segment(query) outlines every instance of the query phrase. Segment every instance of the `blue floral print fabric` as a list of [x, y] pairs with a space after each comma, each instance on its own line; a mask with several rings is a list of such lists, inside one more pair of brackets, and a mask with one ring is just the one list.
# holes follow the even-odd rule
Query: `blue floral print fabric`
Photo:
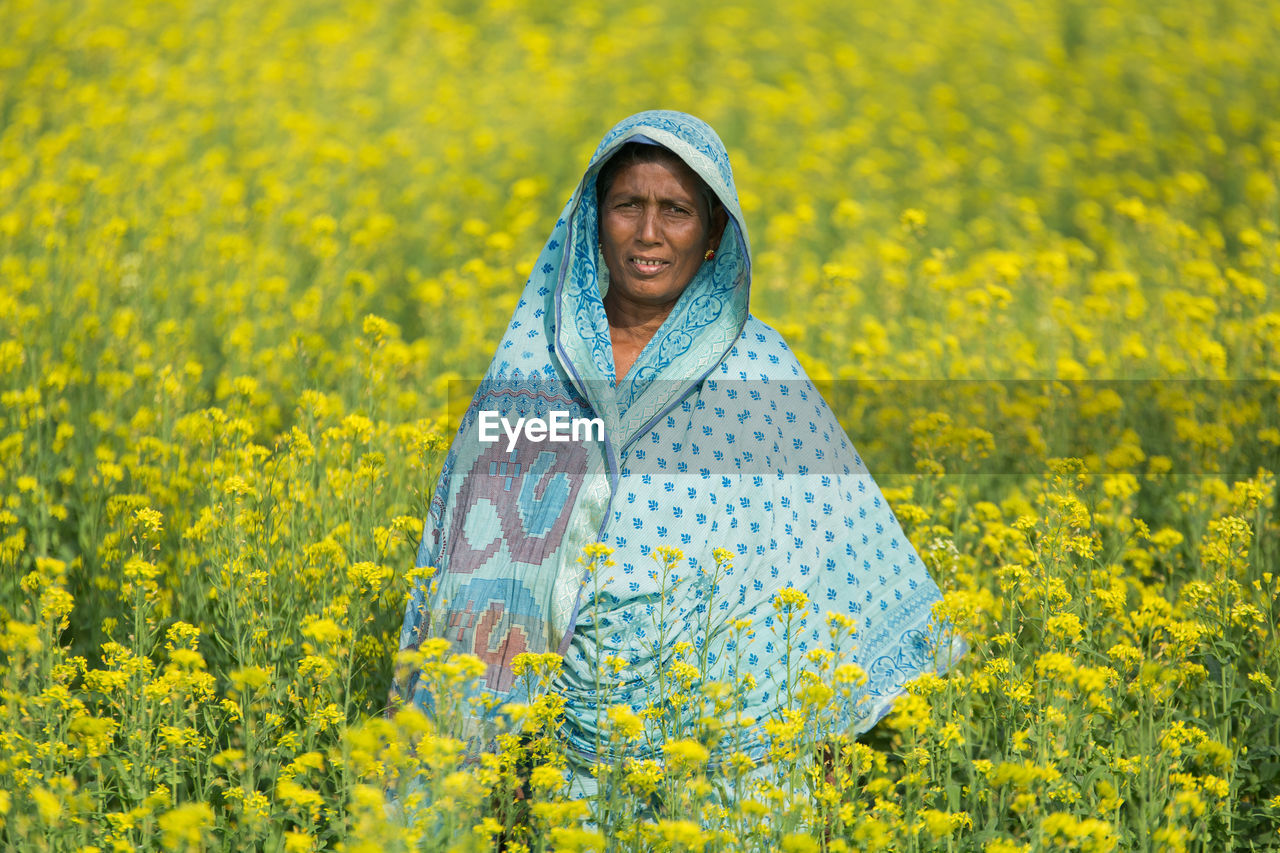
[[[586, 762], [594, 758], [600, 708], [624, 704], [640, 709], [652, 702], [659, 669], [670, 664], [675, 644], [686, 641], [716, 674], [754, 676], [743, 712], [757, 721], [739, 734], [736, 746], [758, 759], [768, 749], [763, 724], [777, 715], [785, 688], [788, 653], [801, 656], [827, 642], [827, 612], [845, 614], [857, 629], [847, 651], [869, 676], [859, 700], [844, 710], [844, 724], [859, 732], [871, 728], [915, 675], [944, 668], [963, 651], [963, 643], [931, 617], [940, 592], [832, 412], [779, 334], [748, 313], [752, 255], [725, 147], [708, 124], [682, 113], [650, 110], [620, 122], [604, 137], [535, 264], [505, 334], [461, 424], [435, 489], [417, 562], [437, 571], [411, 594], [401, 635], [401, 648], [414, 649], [429, 637], [446, 637], [455, 652], [477, 655], [486, 665], [482, 686], [491, 707], [526, 698], [511, 663], [520, 652], [559, 652], [564, 660], [556, 687], [567, 699], [564, 735]], [[613, 152], [632, 139], [666, 146], [707, 182], [728, 213], [729, 225], [714, 260], [706, 261], [621, 383], [616, 378], [602, 290], [608, 286], [598, 249], [596, 173]], [[536, 441], [527, 434], [484, 440], [484, 418], [550, 417], [555, 412], [603, 426], [590, 440]], [[808, 602], [790, 638], [782, 638], [773, 596], [789, 586], [804, 593]], [[395, 691], [401, 700], [429, 707], [432, 698], [415, 671], [398, 675]], [[577, 558], [595, 541], [611, 547], [613, 565], [591, 578]], [[664, 579], [654, 549], [679, 548], [683, 555]], [[756, 639], [741, 649], [727, 628], [750, 623]], [[733, 552], [714, 585], [716, 548]]]

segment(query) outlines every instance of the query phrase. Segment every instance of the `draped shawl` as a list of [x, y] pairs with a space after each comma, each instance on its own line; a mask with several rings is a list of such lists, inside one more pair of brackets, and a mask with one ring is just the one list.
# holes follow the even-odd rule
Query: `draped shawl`
[[[827, 641], [826, 611], [846, 614], [857, 627], [850, 655], [869, 675], [858, 704], [844, 710], [845, 725], [864, 732], [885, 714], [907, 680], [925, 671], [940, 670], [963, 651], [963, 643], [930, 619], [938, 590], [842, 428], [781, 337], [747, 311], [752, 255], [725, 147], [707, 123], [680, 112], [648, 111], [626, 118], [604, 137], [544, 246], [493, 359], [459, 427], [434, 493], [416, 563], [437, 572], [410, 594], [401, 636], [401, 648], [414, 649], [428, 636], [445, 636], [454, 651], [476, 655], [487, 665], [480, 689], [498, 704], [526, 699], [510, 664], [520, 652], [557, 652], [565, 657], [556, 688], [566, 697], [564, 735], [583, 758], [593, 757], [599, 708], [624, 703], [640, 709], [652, 700], [659, 667], [670, 664], [673, 645], [685, 640], [725, 677], [755, 676], [743, 710], [758, 722], [738, 734], [738, 746], [759, 759], [767, 747], [761, 724], [776, 713], [785, 686], [788, 648], [799, 657]], [[608, 157], [629, 140], [671, 149], [707, 183], [728, 212], [728, 226], [713, 261], [705, 262], [623, 380], [616, 378], [603, 296], [608, 278], [598, 248], [596, 176]], [[483, 412], [515, 420], [558, 412], [603, 423], [603, 441], [481, 441]], [[788, 586], [804, 592], [809, 602], [789, 638], [782, 636], [773, 596]], [[597, 542], [611, 546], [614, 565], [589, 578], [579, 560], [584, 546]], [[432, 698], [416, 672], [397, 676], [398, 698], [429, 708]], [[653, 552], [659, 545], [681, 549], [684, 556], [664, 582]], [[727, 627], [748, 620], [756, 636], [747, 647]], [[597, 690], [602, 659], [626, 663]], [[734, 552], [714, 584], [716, 548]]]

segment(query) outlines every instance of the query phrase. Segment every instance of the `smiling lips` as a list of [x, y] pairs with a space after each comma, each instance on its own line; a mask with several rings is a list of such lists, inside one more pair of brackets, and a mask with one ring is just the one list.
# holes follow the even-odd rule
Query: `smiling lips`
[[627, 260], [636, 270], [643, 274], [653, 274], [658, 272], [671, 263], [662, 259], [639, 257], [632, 257]]

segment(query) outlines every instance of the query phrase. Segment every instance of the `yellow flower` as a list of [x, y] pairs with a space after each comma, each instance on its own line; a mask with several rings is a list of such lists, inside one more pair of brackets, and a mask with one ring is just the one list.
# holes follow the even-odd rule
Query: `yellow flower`
[[654, 551], [655, 558], [664, 564], [668, 567], [672, 567], [676, 564], [684, 560], [684, 554], [682, 550], [678, 548], [666, 546], [658, 546]]
[[347, 574], [349, 582], [361, 590], [376, 593], [392, 579], [392, 570], [388, 567], [371, 562], [360, 562], [352, 565], [348, 570]]
[[164, 837], [165, 846], [171, 849], [179, 847], [195, 847], [201, 844], [202, 839], [207, 832], [212, 829], [214, 822], [214, 814], [212, 808], [205, 802], [195, 802], [177, 806], [161, 815], [158, 820], [158, 825]]
[[667, 742], [664, 746], [663, 755], [667, 766], [674, 772], [693, 769], [703, 766], [709, 759], [709, 752], [703, 745], [691, 739], [686, 738]]
[[639, 737], [643, 732], [643, 721], [629, 706], [620, 705], [609, 708], [608, 717], [613, 727], [613, 731], [623, 740], [631, 740]]
[[318, 792], [306, 788], [291, 780], [286, 779], [280, 781], [276, 786], [276, 794], [282, 801], [291, 806], [306, 810], [317, 810], [324, 806], [323, 799]]
[[631, 759], [627, 761], [625, 780], [628, 785], [641, 794], [646, 795], [651, 794], [661, 784], [664, 775], [661, 767], [656, 761]]
[[30, 794], [37, 807], [37, 812], [41, 820], [47, 825], [55, 825], [61, 817], [63, 810], [63, 806], [59, 797], [51, 791], [42, 787], [31, 788]]
[[271, 680], [272, 676], [268, 670], [259, 666], [247, 666], [233, 671], [230, 675], [231, 682], [240, 690], [248, 692], [256, 691], [266, 685]]
[[909, 233], [918, 235], [924, 231], [927, 221], [927, 217], [924, 211], [913, 208], [908, 208], [901, 213], [899, 220], [901, 226], [903, 230]]
[[513, 657], [511, 665], [512, 673], [518, 677], [526, 675], [537, 675], [543, 677], [551, 677], [560, 671], [564, 660], [560, 655], [553, 653], [538, 653], [524, 652]]
[[925, 809], [917, 814], [930, 834], [936, 839], [948, 838], [959, 827], [972, 827], [972, 821], [969, 815], [965, 812], [952, 813], [939, 811], [934, 809]]
[[785, 611], [791, 612], [801, 610], [807, 606], [809, 602], [807, 595], [798, 589], [788, 587], [778, 591], [772, 598], [772, 605], [775, 610], [780, 612]]
[[617, 656], [608, 656], [604, 662], [615, 676], [629, 665], [629, 662], [624, 658]]
[[1031, 847], [1027, 844], [1020, 844], [1014, 841], [1006, 839], [992, 839], [986, 843], [983, 849], [984, 853], [1029, 853]]
[[557, 826], [552, 826], [550, 830], [550, 839], [552, 849], [569, 853], [583, 853], [583, 851], [600, 851], [606, 849], [606, 842], [604, 837], [600, 832], [571, 827]]
[[614, 549], [611, 547], [602, 543], [597, 542], [585, 545], [582, 550], [584, 556], [589, 561], [594, 561], [606, 559], [613, 553]]
[[545, 793], [557, 790], [565, 786], [565, 777], [563, 771], [555, 767], [547, 765], [541, 765], [533, 769], [530, 774], [530, 784], [534, 790]]
[[798, 833], [791, 833], [782, 837], [781, 850], [785, 853], [818, 853], [823, 848], [818, 841], [811, 836]]
[[832, 611], [828, 611], [827, 616], [827, 621], [831, 629], [833, 636], [845, 634], [854, 634], [856, 631], [856, 623], [853, 618], [845, 614]]
[[661, 843], [666, 845], [666, 849], [701, 849], [709, 839], [704, 836], [702, 828], [692, 821], [682, 820], [661, 820], [656, 825], [654, 833]]
[[302, 853], [314, 849], [315, 845], [314, 839], [306, 832], [291, 830], [285, 834], [285, 849], [286, 853]]
[[486, 838], [491, 838], [496, 836], [503, 831], [503, 826], [491, 817], [484, 817], [480, 822], [473, 827], [473, 833], [478, 836]]

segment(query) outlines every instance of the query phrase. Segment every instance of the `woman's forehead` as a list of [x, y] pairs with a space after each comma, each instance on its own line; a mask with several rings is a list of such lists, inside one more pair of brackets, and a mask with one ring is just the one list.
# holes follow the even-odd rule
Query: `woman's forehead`
[[672, 159], [627, 164], [617, 171], [609, 191], [610, 196], [622, 192], [647, 195], [656, 193], [666, 195], [679, 194], [694, 200], [699, 194], [699, 178], [680, 158], [672, 154]]

